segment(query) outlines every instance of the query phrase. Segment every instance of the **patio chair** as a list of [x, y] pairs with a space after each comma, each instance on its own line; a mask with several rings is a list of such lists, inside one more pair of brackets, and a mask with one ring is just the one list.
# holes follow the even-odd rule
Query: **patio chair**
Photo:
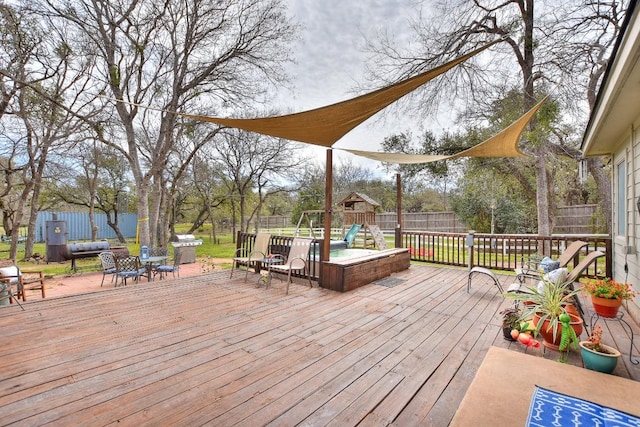
[[[182, 251], [175, 251], [174, 254], [173, 263], [169, 265], [170, 264], [161, 264], [154, 266], [153, 271], [154, 276], [159, 273], [161, 281], [168, 273], [172, 273], [174, 279], [176, 276], [176, 272], [179, 278], [179, 270], [181, 262], [181, 255]], [[162, 256], [161, 254], [157, 256]]]
[[16, 302], [24, 312], [24, 307], [20, 304], [19, 299], [13, 292], [11, 288], [11, 278], [0, 278], [0, 306], [5, 305], [2, 301], [7, 300], [11, 303]]
[[258, 233], [255, 238], [255, 241], [252, 249], [247, 253], [248, 249], [242, 248], [237, 249], [236, 253], [233, 260], [230, 278], [232, 278], [234, 270], [241, 265], [245, 265], [245, 282], [247, 279], [248, 273], [251, 266], [258, 267], [269, 253], [269, 244], [271, 236], [269, 233]]
[[291, 278], [292, 272], [302, 272], [308, 279], [310, 287], [312, 287], [312, 283], [309, 274], [309, 254], [312, 241], [311, 239], [299, 238], [294, 238], [291, 244], [290, 250], [285, 262], [282, 264], [271, 265], [269, 269], [269, 274], [268, 283], [271, 283], [272, 274], [275, 273], [287, 274], [286, 294], [288, 294], [289, 286], [291, 282]]
[[[606, 254], [600, 251], [592, 251], [584, 258], [567, 274], [562, 276], [563, 278], [563, 283], [568, 283], [569, 289], [574, 290], [574, 283], [578, 281], [583, 272], [586, 271], [589, 266], [599, 258], [604, 257]], [[526, 293], [531, 291], [524, 285], [520, 283], [514, 283], [507, 288], [507, 292], [512, 292], [516, 293], [521, 292]], [[584, 311], [581, 305], [579, 298], [574, 298], [574, 301], [579, 314], [586, 326], [588, 324], [584, 318]], [[566, 266], [561, 269], [566, 269]]]
[[[535, 280], [540, 280], [545, 272], [539, 272], [540, 260], [533, 261], [529, 260], [527, 261], [523, 261], [522, 265], [520, 269], [515, 269], [517, 279], [523, 284], [527, 278]], [[573, 242], [568, 246], [565, 249], [560, 255], [556, 261], [556, 268], [563, 268], [567, 266], [571, 260], [575, 258], [584, 247], [588, 245], [588, 242], [578, 240]]]
[[103, 286], [104, 280], [107, 275], [111, 275], [111, 281], [115, 280], [117, 270], [116, 267], [116, 263], [114, 254], [110, 251], [105, 251], [98, 254], [101, 264], [103, 271], [103, 275], [101, 283], [101, 288]]
[[115, 286], [118, 286], [118, 279], [120, 280], [120, 284], [126, 286], [127, 282], [127, 279], [131, 278], [135, 281], [139, 281], [139, 277], [146, 275], [146, 268], [142, 267], [138, 256], [130, 256], [121, 258], [117, 257], [115, 258], [116, 268], [116, 274], [117, 278]]
[[32, 290], [40, 290], [41, 292], [42, 298], [45, 298], [45, 292], [44, 273], [41, 271], [32, 271], [24, 272], [15, 264], [15, 260], [4, 260], [0, 265], [0, 277], [13, 279], [8, 283], [17, 285], [17, 290], [14, 296], [22, 298], [23, 302], [27, 300], [27, 291]]

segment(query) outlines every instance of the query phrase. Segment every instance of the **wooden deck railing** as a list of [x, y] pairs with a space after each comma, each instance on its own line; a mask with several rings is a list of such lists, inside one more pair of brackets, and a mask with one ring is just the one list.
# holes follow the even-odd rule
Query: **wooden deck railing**
[[[607, 255], [595, 261], [584, 274], [592, 276], [612, 276], [612, 257], [611, 238], [606, 235], [556, 235], [549, 237], [525, 234], [510, 235], [451, 233], [406, 231], [401, 233], [402, 247], [410, 248], [411, 260], [454, 266], [480, 266], [495, 270], [511, 271], [520, 266], [533, 255], [548, 256], [555, 259], [572, 241], [581, 240], [590, 243], [569, 266], [577, 264], [580, 258], [593, 251], [600, 250]], [[272, 235], [270, 242], [271, 253], [287, 256], [293, 237]], [[237, 248], [245, 248], [251, 250], [255, 237], [253, 233], [237, 233]], [[317, 280], [319, 274], [316, 262], [310, 262], [312, 280]], [[313, 239], [316, 244], [321, 245], [322, 239]], [[469, 246], [468, 241], [471, 235], [473, 246]]]
[[[555, 259], [572, 241], [581, 240], [589, 243], [570, 266], [577, 264], [580, 257], [596, 250], [604, 252], [606, 256], [595, 261], [584, 274], [595, 276], [612, 276], [612, 253], [610, 237], [605, 235], [556, 235], [549, 237], [545, 237], [534, 235], [512, 235], [418, 232], [408, 231], [401, 234], [402, 246], [410, 249], [412, 260], [440, 264], [462, 266], [479, 266], [491, 269], [509, 271], [520, 266], [533, 255], [548, 256]], [[471, 238], [472, 246], [469, 245]]]
[[[294, 237], [288, 236], [271, 235], [269, 245], [270, 253], [280, 255], [287, 257]], [[237, 232], [236, 249], [237, 253], [239, 249], [243, 250], [239, 252], [249, 254], [253, 248], [256, 234]], [[317, 263], [313, 262], [309, 262], [310, 276], [312, 280], [317, 281], [319, 277], [319, 273], [317, 270]], [[314, 244], [321, 245], [322, 240], [313, 238], [312, 249], [309, 256], [309, 261], [312, 261], [314, 257]], [[299, 276], [301, 275], [295, 272], [294, 271], [293, 276]]]

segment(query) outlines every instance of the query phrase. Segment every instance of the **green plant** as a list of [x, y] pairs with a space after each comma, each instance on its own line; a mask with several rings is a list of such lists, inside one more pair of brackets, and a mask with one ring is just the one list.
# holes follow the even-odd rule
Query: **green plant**
[[618, 282], [610, 278], [591, 278], [589, 279], [582, 279], [581, 282], [584, 290], [589, 294], [596, 297], [607, 299], [630, 299], [634, 297], [636, 293], [629, 284]]
[[521, 314], [521, 310], [515, 307], [507, 307], [498, 314], [502, 315], [503, 327], [508, 327], [511, 329], [515, 329], [520, 330], [521, 321], [520, 320]]
[[606, 347], [601, 341], [603, 331], [601, 325], [595, 325], [590, 336], [589, 337], [587, 342], [583, 342], [582, 345], [587, 348], [595, 352], [604, 354], [613, 355], [617, 354]]
[[551, 330], [554, 336], [556, 336], [560, 322], [561, 324], [560, 316], [566, 313], [566, 306], [573, 302], [573, 298], [581, 289], [572, 289], [570, 282], [557, 284], [543, 277], [542, 283], [543, 285], [540, 290], [536, 287], [528, 287], [526, 292], [518, 293], [509, 293], [503, 294], [507, 297], [523, 303], [523, 307], [520, 319], [522, 321], [526, 321], [538, 315], [539, 320], [536, 326], [536, 335], [538, 334], [546, 319], [549, 323], [547, 331]]

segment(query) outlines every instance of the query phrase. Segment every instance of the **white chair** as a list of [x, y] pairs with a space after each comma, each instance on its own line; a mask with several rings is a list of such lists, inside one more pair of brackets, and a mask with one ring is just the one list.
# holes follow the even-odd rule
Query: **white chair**
[[269, 251], [269, 244], [271, 236], [269, 233], [258, 233], [255, 238], [255, 241], [252, 249], [241, 248], [237, 249], [236, 254], [233, 258], [233, 262], [230, 277], [231, 279], [235, 269], [242, 265], [244, 265], [246, 269], [245, 274], [245, 281], [247, 280], [248, 272], [252, 265], [253, 266], [260, 265], [267, 256]]
[[45, 292], [44, 273], [41, 271], [22, 272], [15, 262], [15, 260], [3, 260], [0, 264], [0, 277], [11, 279], [9, 280], [4, 280], [11, 285], [14, 284], [17, 286], [17, 292], [15, 293], [15, 297], [20, 297], [23, 301], [27, 300], [27, 290], [40, 290], [42, 298], [45, 299]]
[[275, 264], [270, 266], [269, 273], [269, 283], [271, 282], [272, 274], [275, 273], [287, 274], [287, 279], [286, 294], [288, 294], [289, 286], [291, 282], [291, 276], [292, 272], [302, 272], [308, 279], [310, 287], [312, 287], [312, 283], [309, 274], [309, 255], [312, 239], [294, 238], [291, 244], [290, 250], [286, 260], [282, 265]]

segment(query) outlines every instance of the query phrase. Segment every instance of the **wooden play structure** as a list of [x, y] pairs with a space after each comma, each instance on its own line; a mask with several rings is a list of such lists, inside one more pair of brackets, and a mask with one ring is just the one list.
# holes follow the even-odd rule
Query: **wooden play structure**
[[350, 229], [355, 224], [361, 225], [359, 237], [354, 243], [353, 247], [372, 248], [376, 247], [381, 250], [388, 248], [380, 229], [376, 223], [376, 213], [381, 205], [368, 196], [362, 193], [352, 192], [338, 204], [342, 213], [343, 225], [343, 233]]

